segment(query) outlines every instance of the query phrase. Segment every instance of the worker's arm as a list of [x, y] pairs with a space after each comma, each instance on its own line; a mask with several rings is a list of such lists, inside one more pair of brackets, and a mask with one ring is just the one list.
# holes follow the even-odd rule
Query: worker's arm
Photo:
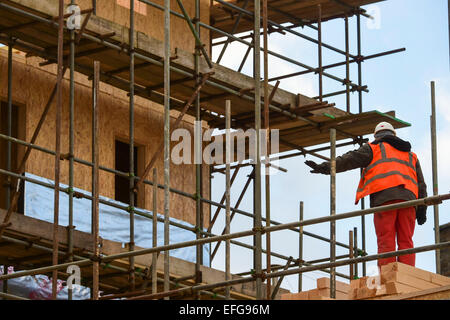
[[419, 198], [423, 198], [427, 197], [427, 187], [425, 182], [419, 160], [417, 160], [416, 165], [416, 170], [418, 186], [418, 196]]
[[[418, 198], [423, 198], [427, 197], [427, 192], [426, 188], [427, 188], [423, 175], [420, 164], [419, 160], [417, 160], [416, 165], [416, 171], [418, 186]], [[427, 206], [423, 205], [417, 207], [416, 212], [416, 218], [419, 225], [425, 224], [426, 220], [426, 214]]]
[[[371, 163], [373, 156], [371, 148], [368, 144], [365, 144], [356, 150], [350, 151], [336, 158], [336, 173], [343, 172], [358, 168], [362, 168], [366, 167]], [[315, 173], [330, 174], [330, 162], [324, 162], [320, 164], [317, 164], [312, 161], [306, 161], [305, 163], [313, 169], [310, 173]]]

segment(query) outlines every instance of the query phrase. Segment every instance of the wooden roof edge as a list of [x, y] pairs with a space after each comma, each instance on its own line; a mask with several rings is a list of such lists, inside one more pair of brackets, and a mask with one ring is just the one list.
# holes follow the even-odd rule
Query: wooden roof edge
[[408, 127], [412, 126], [412, 124], [406, 121], [400, 119], [396, 117], [395, 112], [396, 111], [392, 111], [386, 112], [384, 113], [377, 110], [374, 110], [375, 113], [381, 114], [387, 117], [396, 123], [400, 123], [405, 126], [402, 127]]
[[[407, 122], [396, 117], [395, 111], [382, 112], [377, 110], [370, 110], [372, 111], [367, 111], [362, 113], [354, 114], [350, 114], [340, 117], [336, 117], [331, 121], [340, 122], [350, 120], [356, 120], [363, 117], [367, 117], [371, 115], [379, 115], [383, 117], [386, 117], [388, 122], [390, 122], [395, 128], [399, 128], [410, 127], [411, 123]], [[330, 121], [327, 121], [323, 123], [326, 123]]]
[[[323, 13], [322, 22], [342, 18], [346, 16], [352, 16], [357, 13], [355, 9], [368, 5], [386, 1], [387, 0], [361, 0], [356, 4], [351, 3], [347, 4], [343, 1], [339, 4], [338, 1], [332, 0], [327, 2], [323, 1], [322, 5], [328, 5], [332, 4], [339, 8], [327, 14]], [[223, 15], [224, 14], [214, 15], [214, 13], [220, 12], [225, 10], [234, 12], [237, 14], [238, 12], [225, 6], [221, 3], [214, 1], [212, 1], [210, 18], [213, 20]], [[279, 11], [283, 11], [283, 6], [281, 6], [274, 9], [269, 8], [269, 21], [271, 12], [279, 16], [284, 14]], [[292, 22], [294, 18], [293, 15], [285, 14], [285, 21], [279, 21], [276, 23], [280, 24]], [[314, 19], [303, 19], [304, 24], [314, 24], [318, 22], [318, 18]], [[302, 11], [301, 10], [307, 11], [317, 4], [312, 3], [308, 6], [292, 10]], [[238, 4], [240, 0], [225, 1], [241, 8]], [[253, 13], [253, 7], [251, 6], [245, 10]], [[246, 32], [251, 30], [244, 31], [239, 29], [238, 33]], [[223, 35], [220, 35], [216, 38], [223, 37]], [[268, 4], [273, 6], [274, 2]], [[213, 35], [218, 33], [212, 31]], [[364, 8], [362, 12], [365, 13]], [[249, 18], [245, 15], [246, 18]]]

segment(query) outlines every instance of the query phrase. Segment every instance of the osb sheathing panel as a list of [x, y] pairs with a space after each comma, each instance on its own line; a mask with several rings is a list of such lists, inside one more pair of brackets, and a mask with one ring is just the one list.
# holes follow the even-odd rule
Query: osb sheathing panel
[[[25, 140], [29, 142], [56, 81], [54, 65], [43, 68], [36, 67], [41, 60], [34, 58], [15, 57], [13, 67], [13, 103], [25, 106], [27, 115]], [[100, 165], [110, 168], [115, 168], [115, 139], [128, 141], [129, 131], [129, 100], [125, 92], [102, 83], [100, 87], [99, 104], [99, 139]], [[145, 150], [144, 162], [148, 164], [163, 138], [163, 119], [162, 106], [138, 97], [135, 101], [135, 143]], [[84, 76], [77, 74], [75, 92], [75, 157], [87, 161], [91, 161], [91, 122], [91, 82]], [[176, 165], [171, 163], [170, 169], [171, 187], [178, 189], [191, 194], [195, 194], [195, 165]], [[39, 176], [54, 180], [54, 156], [33, 149], [26, 166], [26, 171]], [[195, 201], [171, 192], [170, 199], [170, 213], [172, 217], [195, 224]], [[55, 149], [55, 102], [53, 104], [35, 144], [51, 150]], [[68, 72], [63, 85], [63, 114], [62, 119], [61, 150], [63, 154], [69, 152], [69, 83], [67, 79]], [[74, 179], [75, 187], [89, 191], [91, 190], [91, 167], [75, 163], [75, 174]], [[100, 170], [100, 195], [114, 199], [114, 175]], [[144, 203], [140, 202], [138, 206], [152, 210], [152, 186], [144, 186]], [[0, 99], [7, 100], [7, 72], [0, 75]], [[61, 161], [61, 183], [68, 185], [69, 161]], [[203, 166], [203, 193], [207, 198], [209, 191], [209, 167]], [[163, 156], [161, 152], [156, 163], [159, 184], [164, 184], [163, 169]], [[187, 116], [180, 126], [193, 133], [192, 117]], [[158, 213], [163, 213], [164, 196], [161, 188], [158, 192]], [[0, 59], [0, 70], [7, 70], [7, 60], [3, 49]], [[204, 208], [205, 219], [204, 226], [209, 220], [209, 207], [205, 203]], [[171, 122], [173, 126], [177, 112], [173, 110]], [[147, 179], [152, 180], [152, 173]], [[172, 147], [178, 142], [172, 142]]]
[[[138, 12], [142, 10], [136, 10], [135, 19], [135, 30], [162, 41], [164, 38], [164, 22], [163, 11], [159, 9], [140, 2], [139, 6], [146, 7], [146, 16]], [[172, 47], [176, 47], [189, 52], [194, 52], [195, 46], [195, 40], [191, 33], [185, 20], [171, 14], [171, 43]], [[97, 0], [97, 10], [96, 14], [101, 17], [114, 22], [128, 28], [130, 24], [130, 10], [124, 6], [117, 4], [118, 0]], [[200, 0], [200, 18], [202, 22], [209, 24], [210, 5], [209, 0]], [[183, 5], [191, 18], [195, 18], [195, 1], [190, 0], [188, 1], [184, 0]], [[54, 0], [54, 4], [50, 5], [46, 8], [41, 7], [43, 4], [38, 5], [40, 9], [45, 9], [45, 12], [54, 16], [58, 16], [58, 7], [57, 0]], [[92, 8], [92, 0], [78, 0], [76, 2], [82, 10]], [[201, 40], [205, 45], [209, 43], [209, 30], [201, 28]], [[37, 0], [14, 0], [14, 2], [28, 6], [33, 8], [32, 2]], [[171, 10], [180, 13], [181, 11], [176, 0], [171, 0]], [[164, 0], [151, 0], [156, 4], [164, 7]], [[66, 5], [70, 4], [70, 0], [65, 0]], [[135, 7], [138, 7], [137, 1], [135, 0]], [[209, 51], [209, 46], [204, 47]]]

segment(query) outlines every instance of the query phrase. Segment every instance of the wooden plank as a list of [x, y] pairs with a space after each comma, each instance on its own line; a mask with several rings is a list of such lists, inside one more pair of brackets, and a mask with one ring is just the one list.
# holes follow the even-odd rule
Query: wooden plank
[[367, 287], [367, 281], [369, 277], [370, 276], [364, 276], [366, 277], [362, 277], [358, 279], [359, 281], [359, 288], [362, 288]]
[[432, 273], [431, 276], [431, 282], [435, 284], [437, 284], [441, 286], [446, 286], [450, 285], [450, 277], [448, 277], [441, 275]]
[[392, 271], [396, 271], [404, 274], [408, 274], [414, 277], [427, 281], [431, 282], [431, 275], [432, 273], [415, 267], [398, 262], [394, 262], [389, 264], [381, 266], [381, 275], [388, 273]]
[[350, 290], [359, 288], [360, 287], [360, 283], [361, 279], [359, 278], [357, 279], [351, 280], [350, 283]]
[[[344, 293], [345, 292], [336, 291], [336, 300], [348, 300], [348, 292]], [[320, 296], [329, 298], [330, 296], [330, 288], [324, 288], [320, 289], [317, 289], [320, 291], [318, 292]]]
[[409, 274], [396, 271], [391, 271], [387, 273], [382, 273], [381, 278], [382, 283], [390, 282], [394, 281], [395, 282], [401, 283], [421, 290], [433, 288], [437, 287], [440, 285], [421, 279], [417, 278]]
[[366, 287], [362, 287], [364, 288], [358, 288], [356, 292], [356, 299], [361, 300], [359, 299], [364, 299], [368, 298], [373, 297], [376, 295], [377, 289], [370, 289]]
[[379, 286], [381, 287], [379, 288], [377, 288], [376, 292], [376, 296], [380, 296], [387, 295], [387, 289], [385, 285], [383, 284]]
[[[320, 289], [330, 289], [330, 279], [327, 277], [317, 278], [317, 288]], [[346, 283], [340, 281], [336, 281], [336, 291], [338, 291], [342, 293], [348, 293], [350, 289], [350, 285]]]
[[311, 300], [322, 300], [320, 299], [324, 296], [322, 296], [320, 290], [319, 289], [315, 289], [308, 291], [308, 299]]
[[281, 295], [281, 300], [308, 300], [308, 291], [301, 291], [303, 292], [295, 293], [286, 293]]
[[385, 297], [384, 300], [450, 300], [450, 286], [443, 286], [441, 287], [431, 289], [408, 293], [403, 294], [395, 296]]
[[348, 293], [348, 300], [352, 300], [357, 299], [357, 293], [359, 288], [352, 288]]
[[377, 289], [374, 295], [363, 299], [366, 300], [378, 300], [383, 298], [389, 296], [387, 292], [386, 286], [385, 285], [381, 285], [380, 288]]
[[333, 299], [329, 297], [320, 296], [315, 299], [313, 300], [335, 300], [337, 299]]
[[405, 293], [421, 291], [418, 289], [401, 283], [395, 282], [388, 282], [385, 284], [386, 288], [386, 293], [390, 295], [395, 294], [400, 294]]
[[[42, 240], [43, 239], [50, 241], [52, 241], [52, 232], [53, 224], [48, 222], [30, 217], [17, 213], [13, 213], [10, 218], [11, 226], [5, 230], [10, 231], [20, 234], [32, 236]], [[92, 235], [80, 231], [74, 230], [74, 247], [86, 249], [91, 251], [93, 244]], [[65, 245], [67, 244], [67, 229], [62, 226], [58, 226], [58, 240], [60, 244]], [[3, 221], [6, 211], [0, 208], [0, 221]]]

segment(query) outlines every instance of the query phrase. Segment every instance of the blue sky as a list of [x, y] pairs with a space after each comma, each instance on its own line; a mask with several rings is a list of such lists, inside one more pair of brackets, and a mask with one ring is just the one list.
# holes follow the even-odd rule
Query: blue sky
[[[395, 110], [398, 118], [413, 124], [410, 128], [398, 130], [398, 135], [411, 143], [421, 162], [429, 194], [432, 194], [430, 136], [430, 81], [436, 81], [437, 106], [439, 189], [440, 193], [450, 192], [450, 168], [444, 164], [450, 162], [450, 81], [448, 21], [447, 0], [420, 1], [416, 0], [389, 0], [365, 9], [379, 11], [379, 28], [369, 28], [370, 21], [362, 17], [362, 46], [363, 56], [405, 47], [405, 52], [366, 61], [363, 65], [363, 83], [369, 87], [370, 93], [363, 95], [363, 111], [378, 110], [383, 112]], [[281, 160], [280, 165], [289, 170], [288, 173], [279, 173], [271, 178], [271, 219], [281, 222], [297, 221], [299, 201], [305, 201], [305, 219], [329, 215], [329, 177], [310, 174], [304, 162], [308, 159], [316, 161], [312, 156]], [[294, 36], [273, 34], [270, 38], [269, 48], [314, 67], [317, 66], [317, 46]], [[337, 214], [359, 209], [354, 203], [355, 191], [359, 178], [358, 170], [337, 175]], [[298, 234], [290, 231], [285, 231], [272, 234], [272, 250], [288, 256], [298, 257]], [[281, 87], [295, 93], [300, 93], [310, 96], [318, 95], [317, 77], [309, 75], [282, 81]], [[323, 24], [323, 41], [344, 50], [344, 20], [338, 19]], [[427, 223], [422, 226], [416, 225], [414, 240], [416, 247], [434, 243], [433, 210], [430, 206], [427, 212]], [[231, 264], [233, 273], [246, 271], [252, 267], [252, 251], [232, 246]], [[309, 260], [329, 257], [329, 244], [305, 236], [304, 259]], [[361, 217], [337, 222], [337, 241], [348, 243], [348, 230], [357, 226], [361, 245]], [[236, 70], [245, 51], [242, 45], [235, 43], [229, 49], [221, 63]], [[270, 76], [280, 75], [301, 70], [301, 68], [271, 57], [269, 69]], [[373, 215], [365, 217], [367, 250], [370, 255], [376, 253], [376, 239], [373, 224]], [[417, 254], [416, 266], [434, 272], [435, 268], [434, 252]], [[304, 291], [315, 287], [315, 279], [328, 275], [321, 272], [312, 272], [304, 275], [303, 285]], [[231, 226], [232, 232], [248, 229], [251, 225], [251, 219], [237, 215]], [[232, 205], [234, 205], [245, 182], [247, 172], [241, 172], [232, 189]], [[220, 199], [225, 185], [224, 177], [217, 174], [213, 181], [213, 199]], [[305, 230], [329, 237], [329, 223], [305, 227]], [[352, 54], [356, 54], [356, 18], [350, 18], [350, 38]], [[344, 57], [324, 49], [324, 64], [343, 61]], [[450, 204], [444, 203], [440, 208], [440, 225], [450, 222], [448, 211]], [[283, 287], [292, 291], [297, 291], [297, 276], [285, 277]], [[324, 84], [324, 93], [343, 89], [341, 84], [326, 80]], [[251, 189], [250, 188], [240, 208], [252, 211]], [[224, 268], [223, 250], [220, 250], [213, 263], [215, 268]], [[326, 99], [345, 110], [345, 96]], [[221, 215], [213, 231], [218, 233], [222, 231], [224, 215]], [[336, 68], [329, 72], [344, 79], [345, 68]], [[358, 112], [357, 94], [352, 94], [352, 113]], [[357, 65], [351, 65], [352, 81], [357, 82]], [[298, 30], [307, 35], [316, 36], [316, 31], [307, 28]], [[244, 69], [244, 73], [251, 74], [251, 59]], [[372, 273], [375, 263], [367, 263], [368, 271]], [[354, 148], [339, 148], [338, 155]], [[272, 263], [284, 264], [283, 260], [273, 258]], [[337, 270], [348, 274], [348, 267], [341, 267]], [[347, 254], [346, 250], [338, 248], [337, 254]], [[219, 51], [217, 47], [212, 56], [216, 58]], [[252, 238], [241, 240], [251, 244]]]

